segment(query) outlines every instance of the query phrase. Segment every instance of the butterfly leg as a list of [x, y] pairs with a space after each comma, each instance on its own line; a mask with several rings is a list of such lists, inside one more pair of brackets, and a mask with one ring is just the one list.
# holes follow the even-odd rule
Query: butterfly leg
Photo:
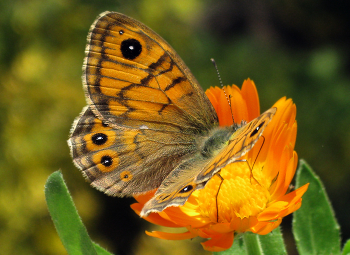
[[262, 148], [265, 142], [265, 137], [263, 136], [260, 137], [263, 138], [263, 141], [258, 153], [256, 158], [255, 159], [254, 164], [253, 162], [253, 167], [251, 167], [249, 163], [246, 159], [242, 160], [238, 160], [234, 162], [246, 162], [250, 170], [250, 174], [251, 174], [250, 178], [250, 182], [252, 178], [260, 185], [260, 184], [253, 175], [253, 169], [257, 159], [258, 158]]
[[255, 178], [253, 174], [253, 170], [249, 163], [246, 159], [242, 159], [244, 160], [237, 160], [232, 163], [246, 162], [250, 170], [250, 183], [252, 178], [253, 179], [260, 185], [260, 184], [256, 178]]
[[219, 222], [219, 217], [218, 202], [218, 197], [220, 189], [224, 179], [223, 178], [220, 174], [220, 173], [215, 174], [221, 179], [221, 182], [220, 182], [216, 196], [216, 204], [217, 218], [217, 222]]

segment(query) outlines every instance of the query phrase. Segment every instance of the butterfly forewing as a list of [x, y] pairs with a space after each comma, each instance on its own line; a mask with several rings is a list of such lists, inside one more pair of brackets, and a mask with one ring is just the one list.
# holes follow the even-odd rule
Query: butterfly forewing
[[111, 126], [122, 126], [132, 128], [143, 126], [156, 130], [186, 133], [193, 133], [204, 132], [217, 124], [217, 116], [207, 97], [191, 73], [175, 52], [161, 37], [141, 23], [122, 14], [111, 12], [107, 12], [100, 15], [90, 29], [87, 46], [83, 80], [86, 91], [93, 110], [98, 116]]

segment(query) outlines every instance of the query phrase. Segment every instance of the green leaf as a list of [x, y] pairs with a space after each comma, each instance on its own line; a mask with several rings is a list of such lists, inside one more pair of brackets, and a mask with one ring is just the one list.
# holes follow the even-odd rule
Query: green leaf
[[97, 252], [98, 255], [112, 255], [111, 253], [106, 250], [96, 243], [93, 243], [94, 247]]
[[340, 254], [340, 228], [335, 218], [334, 213], [323, 185], [319, 178], [306, 163], [306, 162], [300, 159], [300, 165], [297, 173], [296, 182], [296, 189], [307, 183], [310, 183], [309, 187], [306, 193], [304, 194], [301, 208], [294, 213], [293, 222], [293, 231], [299, 253], [304, 254], [326, 255], [333, 254], [333, 255]]
[[62, 175], [60, 171], [57, 171], [49, 176], [45, 186], [45, 194], [48, 207], [51, 216], [59, 236], [68, 254], [73, 255], [77, 255], [81, 254], [88, 255], [98, 255], [96, 254], [106, 255], [110, 253], [92, 242], [77, 212], [71, 197], [65, 184]]
[[350, 240], [349, 240], [345, 243], [342, 253], [342, 255], [350, 255]]
[[266, 235], [260, 235], [248, 232], [241, 235], [235, 238], [233, 246], [229, 249], [225, 251], [221, 252], [213, 253], [216, 255], [259, 255], [268, 254], [279, 255], [283, 255], [287, 254], [284, 244], [280, 228], [278, 228]]
[[277, 228], [270, 233], [266, 235], [259, 235], [259, 237], [262, 249], [265, 255], [266, 254], [282, 255], [287, 254], [287, 252], [284, 243], [283, 237], [280, 228]]

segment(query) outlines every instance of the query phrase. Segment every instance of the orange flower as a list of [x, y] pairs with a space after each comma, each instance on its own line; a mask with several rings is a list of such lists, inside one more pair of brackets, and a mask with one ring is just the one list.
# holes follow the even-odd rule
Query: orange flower
[[[221, 251], [230, 248], [233, 243], [235, 233], [251, 232], [263, 235], [267, 234], [280, 225], [282, 218], [300, 208], [302, 200], [302, 196], [308, 188], [308, 184], [288, 194], [290, 184], [295, 173], [298, 161], [297, 154], [294, 150], [297, 130], [296, 115], [296, 107], [291, 99], [282, 98], [272, 106], [277, 108], [277, 112], [264, 131], [263, 135], [252, 149], [242, 157], [247, 162], [234, 162], [221, 169], [220, 176], [216, 175], [208, 182], [204, 189], [194, 191], [184, 206], [170, 207], [159, 213], [152, 213], [145, 219], [152, 223], [169, 227], [185, 227], [188, 231], [184, 233], [167, 233], [156, 231], [146, 233], [151, 236], [171, 240], [179, 240], [193, 238], [198, 236], [210, 239], [202, 243], [204, 249], [211, 251]], [[254, 82], [249, 79], [244, 81], [241, 91], [236, 85], [225, 87], [226, 94], [230, 96], [234, 121], [239, 124], [243, 119], [249, 122], [260, 115], [259, 99]], [[222, 89], [215, 87], [205, 91], [217, 113], [220, 125], [232, 125], [233, 121], [226, 97]], [[155, 191], [136, 197], [138, 202], [132, 205], [133, 210], [139, 214], [143, 206], [153, 195]]]

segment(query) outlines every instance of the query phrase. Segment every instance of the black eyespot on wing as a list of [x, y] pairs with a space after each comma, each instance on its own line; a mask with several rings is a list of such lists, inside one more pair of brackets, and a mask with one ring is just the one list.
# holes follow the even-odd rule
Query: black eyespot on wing
[[250, 137], [252, 137], [257, 134], [261, 127], [264, 125], [265, 121], [263, 122], [259, 125], [259, 126], [254, 129], [254, 130], [250, 135]]
[[142, 50], [142, 46], [138, 40], [134, 39], [127, 39], [123, 41], [122, 42], [120, 48], [123, 56], [127, 59], [132, 60], [139, 56], [141, 54]]
[[182, 189], [179, 193], [186, 193], [192, 190], [193, 188], [193, 186], [192, 185], [188, 185]]
[[113, 162], [113, 159], [109, 156], [103, 156], [101, 159], [101, 164], [107, 167], [111, 166]]
[[106, 134], [102, 133], [98, 133], [96, 134], [95, 134], [91, 137], [92, 141], [95, 145], [102, 145], [107, 142], [108, 138], [108, 136]]

